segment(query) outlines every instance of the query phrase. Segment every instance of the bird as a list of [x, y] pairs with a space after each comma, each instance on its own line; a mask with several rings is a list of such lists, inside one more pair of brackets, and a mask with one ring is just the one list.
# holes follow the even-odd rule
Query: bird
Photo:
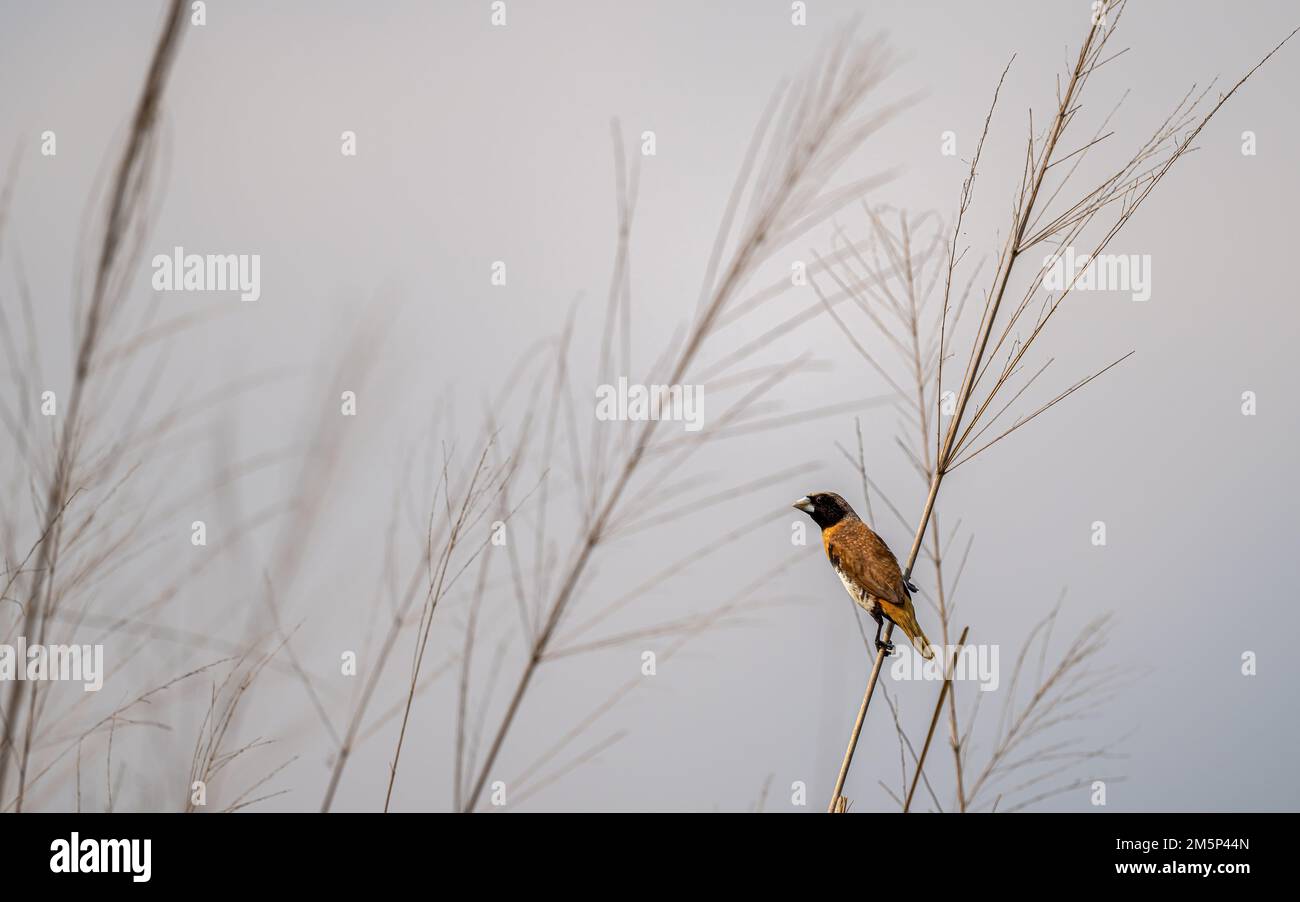
[[903, 630], [916, 650], [927, 660], [935, 657], [929, 641], [918, 624], [911, 596], [918, 588], [904, 577], [896, 558], [887, 545], [854, 511], [840, 495], [830, 492], [808, 494], [791, 506], [805, 513], [821, 528], [824, 548], [832, 566], [852, 599], [872, 616], [877, 625], [875, 647], [889, 656], [893, 651], [893, 644], [881, 640], [883, 621], [888, 620]]

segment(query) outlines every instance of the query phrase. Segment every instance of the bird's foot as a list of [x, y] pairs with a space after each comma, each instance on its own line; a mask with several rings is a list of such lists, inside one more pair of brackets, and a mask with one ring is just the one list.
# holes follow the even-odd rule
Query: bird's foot
[[879, 651], [883, 651], [885, 656], [889, 656], [893, 654], [895, 650], [895, 645], [891, 642], [885, 642], [877, 639], [875, 643], [876, 649]]

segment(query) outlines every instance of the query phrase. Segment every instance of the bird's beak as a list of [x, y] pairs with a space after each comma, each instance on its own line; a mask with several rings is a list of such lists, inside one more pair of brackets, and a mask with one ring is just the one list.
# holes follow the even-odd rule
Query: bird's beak
[[809, 497], [805, 496], [793, 503], [792, 507], [809, 514], [813, 513], [814, 509], [814, 506]]

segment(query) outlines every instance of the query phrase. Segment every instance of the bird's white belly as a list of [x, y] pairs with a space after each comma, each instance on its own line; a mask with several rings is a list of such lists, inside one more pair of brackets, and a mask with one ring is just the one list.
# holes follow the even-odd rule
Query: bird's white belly
[[839, 568], [835, 568], [847, 592], [857, 604], [874, 617], [879, 611], [879, 606], [875, 598], [867, 593], [853, 581]]

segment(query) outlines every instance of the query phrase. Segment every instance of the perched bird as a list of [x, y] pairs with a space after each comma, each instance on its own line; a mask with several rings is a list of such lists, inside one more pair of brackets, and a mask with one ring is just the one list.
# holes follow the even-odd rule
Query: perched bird
[[791, 506], [808, 514], [822, 530], [823, 544], [832, 566], [855, 602], [870, 614], [877, 624], [876, 647], [890, 654], [894, 646], [880, 639], [885, 618], [903, 630], [919, 653], [927, 660], [935, 656], [917, 621], [910, 594], [918, 589], [905, 580], [895, 557], [886, 544], [854, 511], [842, 497], [834, 493], [816, 493], [801, 498]]

